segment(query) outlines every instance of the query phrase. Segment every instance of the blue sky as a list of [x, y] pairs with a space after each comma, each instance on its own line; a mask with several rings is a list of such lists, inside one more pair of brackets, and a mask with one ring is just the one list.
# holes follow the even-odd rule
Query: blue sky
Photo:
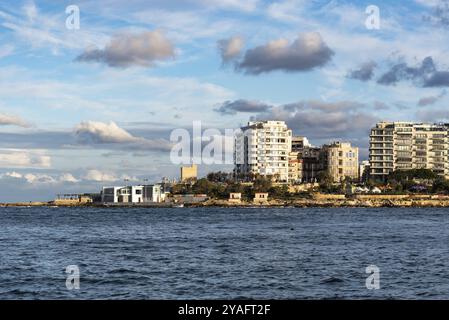
[[[0, 201], [52, 199], [57, 192], [97, 191], [104, 184], [120, 184], [126, 178], [136, 184], [143, 179], [157, 180], [164, 176], [176, 178], [180, 169], [169, 161], [170, 133], [175, 128], [190, 128], [194, 120], [200, 120], [205, 128], [235, 128], [251, 119], [284, 119], [296, 134], [306, 135], [316, 145], [338, 139], [350, 141], [361, 148], [362, 158], [367, 158], [368, 129], [378, 120], [400, 120], [442, 122], [449, 121], [448, 97], [446, 90], [449, 85], [449, 3], [445, 0], [378, 1], [232, 0], [180, 0], [158, 1], [129, 0], [77, 1], [23, 1], [1, 0], [0, 5], [0, 189]], [[66, 29], [67, 5], [77, 5], [80, 10], [80, 30]], [[380, 10], [380, 29], [367, 29], [365, 8], [375, 4]], [[217, 168], [203, 166], [200, 171], [204, 173]]]

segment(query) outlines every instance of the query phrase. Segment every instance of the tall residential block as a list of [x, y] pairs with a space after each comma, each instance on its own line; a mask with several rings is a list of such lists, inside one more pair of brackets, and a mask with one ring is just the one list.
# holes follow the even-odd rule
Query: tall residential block
[[243, 127], [235, 136], [234, 160], [235, 166], [234, 170], [236, 175], [258, 174], [265, 176], [270, 176], [279, 181], [288, 182], [288, 169], [289, 157], [292, 147], [292, 131], [289, 129], [284, 121], [257, 121], [253, 122], [249, 122], [247, 126]]
[[355, 180], [359, 178], [358, 148], [353, 146], [348, 142], [334, 142], [330, 144], [323, 146], [323, 149], [325, 157], [325, 167], [329, 175], [330, 175], [334, 182], [340, 182], [347, 178]]
[[370, 139], [370, 177], [376, 180], [385, 181], [390, 173], [396, 170], [429, 169], [441, 176], [448, 177], [449, 171], [448, 153], [449, 147], [449, 141], [448, 136], [449, 124], [434, 124], [403, 122], [380, 122], [371, 130]]

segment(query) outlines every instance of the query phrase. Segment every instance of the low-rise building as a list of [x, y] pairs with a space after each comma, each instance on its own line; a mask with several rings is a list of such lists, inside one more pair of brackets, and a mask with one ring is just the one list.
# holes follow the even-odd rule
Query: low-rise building
[[266, 204], [268, 202], [268, 198], [269, 194], [267, 193], [255, 193], [254, 200], [253, 198], [253, 203], [258, 204]]
[[103, 187], [101, 197], [103, 203], [141, 203], [156, 202], [160, 202], [164, 201], [165, 197], [165, 193], [162, 192], [160, 185], [139, 185], [137, 186], [115, 186]]
[[230, 192], [228, 201], [231, 203], [241, 203], [242, 195], [241, 193], [231, 193]]

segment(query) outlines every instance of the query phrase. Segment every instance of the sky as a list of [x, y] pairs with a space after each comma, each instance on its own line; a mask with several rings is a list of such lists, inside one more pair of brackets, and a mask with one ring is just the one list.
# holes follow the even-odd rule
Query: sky
[[[104, 185], [119, 185], [179, 177], [179, 165], [172, 163], [170, 155], [173, 145], [169, 135], [176, 129], [192, 130], [193, 121], [200, 121], [203, 129], [211, 128], [222, 131], [243, 126], [250, 120], [285, 120], [295, 135], [307, 136], [313, 145], [318, 145], [337, 140], [349, 141], [360, 148], [360, 159], [368, 159], [369, 130], [376, 122], [384, 120], [432, 122], [449, 122], [449, 4], [448, 0], [370, 1], [276, 0], [164, 0], [113, 0], [91, 1], [0, 0], [0, 202], [50, 200], [58, 193], [96, 192]], [[215, 170], [231, 170], [232, 166], [200, 165], [200, 174]], [[73, 11], [65, 9], [72, 5], [79, 9], [79, 29]], [[376, 6], [379, 11], [378, 29], [374, 23], [376, 14], [368, 6]]]

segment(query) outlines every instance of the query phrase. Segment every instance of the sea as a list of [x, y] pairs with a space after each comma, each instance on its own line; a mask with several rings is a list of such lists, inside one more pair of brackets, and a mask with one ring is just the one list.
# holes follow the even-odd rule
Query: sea
[[92, 208], [2, 207], [0, 211], [0, 299], [445, 299], [449, 299], [449, 209], [441, 208], [185, 208]]

